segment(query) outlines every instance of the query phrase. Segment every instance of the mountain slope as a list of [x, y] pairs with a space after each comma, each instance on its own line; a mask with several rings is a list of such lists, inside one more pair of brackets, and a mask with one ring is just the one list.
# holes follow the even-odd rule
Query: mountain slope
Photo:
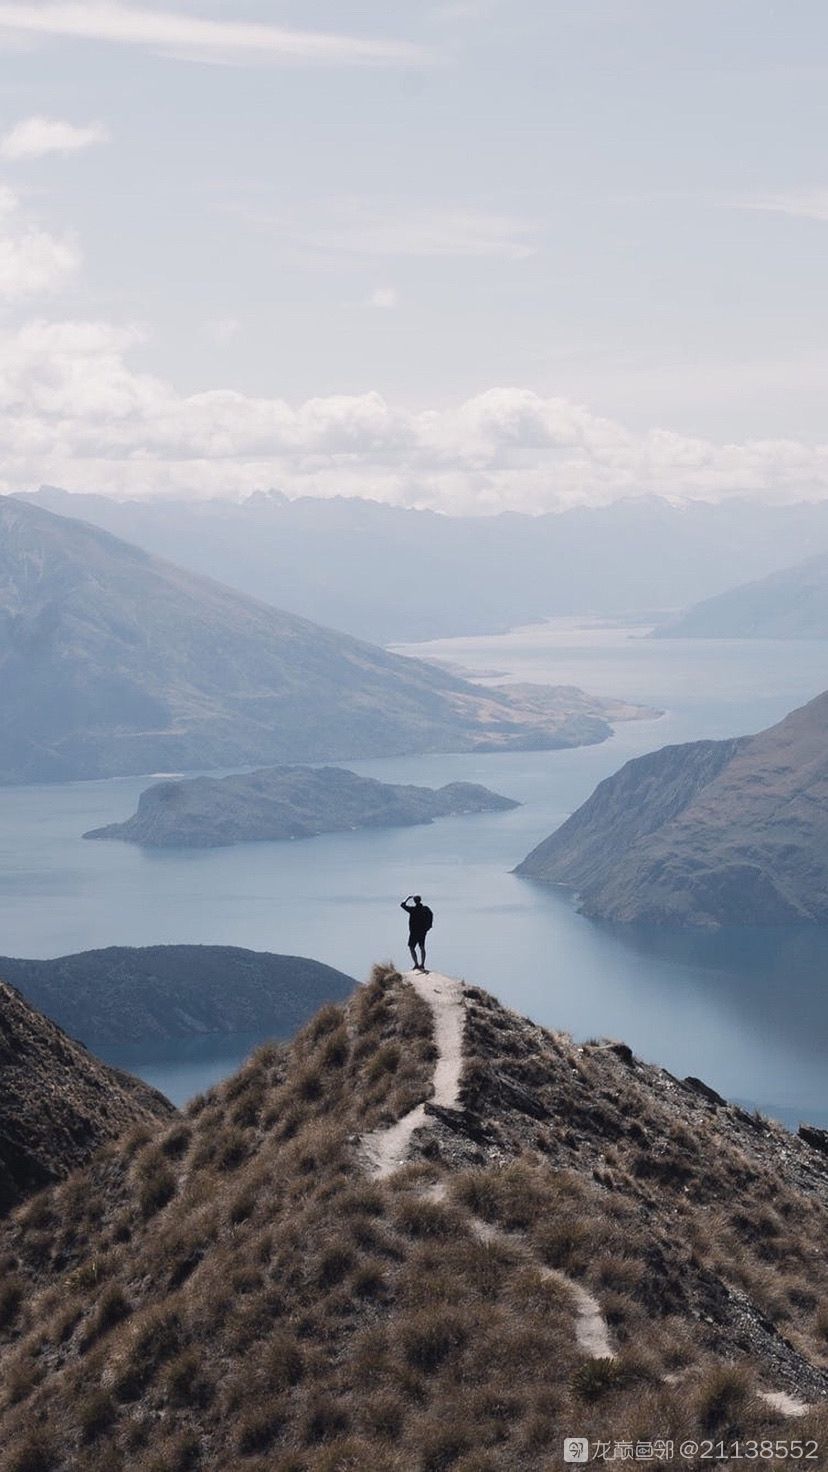
[[551, 713], [542, 701], [477, 687], [423, 662], [400, 657], [281, 612], [159, 560], [84, 523], [58, 517], [16, 498], [0, 497], [0, 687], [3, 693], [3, 722], [0, 731], [0, 782], [65, 780], [134, 773], [480, 748], [564, 746], [605, 739], [611, 727], [599, 716]]
[[92, 1049], [166, 1039], [230, 1033], [259, 1033], [263, 1036], [288, 1037], [325, 1003], [343, 1000], [356, 986], [352, 978], [317, 961], [299, 957], [261, 953], [228, 946], [165, 945], [140, 948], [114, 947], [47, 960], [0, 958], [0, 973], [36, 1007]]
[[807, 639], [828, 639], [828, 556], [823, 554], [750, 583], [740, 585], [699, 603], [661, 625], [654, 632], [653, 637]]
[[[819, 1246], [828, 1225], [828, 1158], [820, 1149], [719, 1100], [712, 1089], [641, 1063], [620, 1044], [577, 1045], [511, 1014], [485, 993], [444, 977], [406, 980], [385, 967], [343, 1009], [327, 1008], [290, 1046], [260, 1050], [238, 1076], [195, 1103], [181, 1121], [105, 1151], [78, 1178], [41, 1196], [0, 1230], [0, 1253], [13, 1260], [17, 1296], [0, 1329], [0, 1467], [7, 1472], [43, 1465], [55, 1472], [183, 1472], [190, 1467], [276, 1472], [439, 1472], [537, 1472], [560, 1467], [563, 1436], [659, 1438], [790, 1438], [818, 1440], [827, 1431], [828, 1357], [820, 1308], [828, 1294], [828, 1267]], [[376, 1143], [393, 1132], [399, 1159], [378, 1164]]]
[[137, 1124], [150, 1125], [175, 1113], [163, 1096], [132, 1077], [103, 1064], [36, 1010], [12, 987], [0, 983], [0, 1216], [22, 1198], [84, 1164], [101, 1144]]
[[828, 696], [827, 692], [759, 735], [726, 741], [693, 743], [664, 749], [627, 763], [618, 773], [601, 783], [589, 800], [525, 859], [516, 873], [573, 887], [581, 894], [585, 913], [614, 920], [682, 924], [766, 924], [828, 921]]
[[726, 589], [733, 581], [735, 547], [743, 578], [759, 577], [828, 546], [828, 503], [767, 506], [750, 499], [673, 505], [657, 497], [630, 498], [602, 507], [580, 507], [539, 516], [516, 514], [456, 517], [351, 498], [287, 498], [277, 493], [257, 493], [241, 501], [116, 500], [104, 495], [72, 494], [46, 486], [25, 499], [66, 516], [78, 516], [148, 550], [292, 612], [382, 644], [506, 630], [557, 615], [642, 613], [689, 603]]
[[428, 823], [441, 816], [508, 810], [519, 804], [477, 784], [453, 783], [437, 789], [380, 782], [340, 768], [282, 767], [220, 778], [201, 778], [153, 785], [141, 794], [137, 811], [130, 819], [85, 833], [88, 839], [119, 839], [150, 847], [185, 846], [220, 846], [242, 842], [306, 838], [329, 832]]

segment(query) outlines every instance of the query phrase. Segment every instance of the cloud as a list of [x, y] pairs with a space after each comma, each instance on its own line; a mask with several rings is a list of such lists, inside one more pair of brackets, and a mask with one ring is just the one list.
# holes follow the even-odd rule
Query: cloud
[[417, 409], [391, 404], [381, 394], [329, 395], [294, 404], [280, 398], [257, 397], [222, 388], [187, 396], [158, 376], [133, 369], [129, 354], [144, 338], [141, 329], [104, 323], [35, 321], [0, 334], [0, 489], [14, 490], [44, 482], [127, 495], [167, 491], [187, 495], [232, 495], [276, 485], [291, 495], [367, 495], [386, 502], [433, 507], [447, 512], [540, 511], [576, 504], [601, 504], [623, 496], [659, 493], [676, 499], [752, 493], [780, 502], [828, 496], [828, 445], [788, 440], [755, 440], [726, 444], [681, 435], [664, 428], [637, 431], [560, 396], [542, 396], [526, 388], [496, 387], [461, 402]]
[[762, 194], [737, 200], [734, 206], [744, 210], [787, 215], [793, 217], [828, 223], [828, 187], [821, 186], [785, 192]]
[[399, 295], [395, 287], [386, 286], [375, 288], [368, 298], [368, 305], [381, 310], [394, 310], [399, 304]]
[[465, 208], [440, 207], [412, 210], [402, 207], [392, 213], [373, 212], [364, 200], [343, 205], [334, 214], [334, 218], [311, 231], [310, 242], [324, 249], [369, 256], [412, 257], [498, 257], [513, 260], [525, 259], [535, 253], [531, 222], [517, 217]]
[[50, 153], [71, 153], [108, 140], [108, 132], [101, 124], [96, 123], [85, 126], [77, 126], [68, 122], [39, 115], [35, 115], [19, 122], [0, 139], [0, 156], [11, 161], [41, 157]]
[[218, 344], [226, 343], [238, 336], [242, 329], [242, 323], [237, 317], [229, 315], [207, 320], [204, 325], [204, 329], [209, 337]]
[[32, 295], [54, 292], [67, 283], [79, 269], [81, 261], [80, 251], [72, 234], [54, 235], [23, 216], [17, 196], [5, 186], [0, 186], [0, 301], [11, 303]]
[[17, 33], [143, 46], [168, 55], [207, 61], [291, 63], [316, 63], [332, 65], [406, 65], [422, 63], [427, 58], [423, 50], [407, 42], [341, 34], [291, 30], [263, 23], [203, 18], [195, 15], [123, 5], [111, 0], [79, 0], [75, 3], [0, 3], [0, 25]]

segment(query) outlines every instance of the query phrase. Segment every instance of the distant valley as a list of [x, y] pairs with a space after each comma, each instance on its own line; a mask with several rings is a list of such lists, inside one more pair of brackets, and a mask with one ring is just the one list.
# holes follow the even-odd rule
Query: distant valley
[[87, 839], [118, 839], [149, 847], [215, 847], [250, 841], [304, 839], [320, 834], [366, 828], [417, 825], [440, 817], [507, 810], [519, 804], [475, 784], [456, 782], [436, 790], [411, 785], [401, 786], [377, 781], [340, 768], [280, 767], [220, 778], [205, 777], [155, 784], [142, 793], [136, 813], [128, 820], [86, 832]]
[[828, 924], [828, 692], [759, 735], [667, 747], [634, 760], [600, 784], [588, 801], [523, 861], [516, 872], [525, 876], [571, 887], [580, 894], [585, 914], [616, 921], [674, 925]]

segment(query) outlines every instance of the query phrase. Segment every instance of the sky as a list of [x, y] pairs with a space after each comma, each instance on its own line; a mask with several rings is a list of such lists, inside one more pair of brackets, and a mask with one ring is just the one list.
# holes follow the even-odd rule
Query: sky
[[828, 10], [816, 0], [472, 0], [184, 0], [158, 7], [105, 0], [0, 1], [0, 491], [50, 484], [116, 495], [238, 496], [269, 487], [294, 495], [358, 495], [452, 512], [536, 511], [656, 493], [675, 500], [749, 495], [777, 503], [828, 496], [828, 292]]

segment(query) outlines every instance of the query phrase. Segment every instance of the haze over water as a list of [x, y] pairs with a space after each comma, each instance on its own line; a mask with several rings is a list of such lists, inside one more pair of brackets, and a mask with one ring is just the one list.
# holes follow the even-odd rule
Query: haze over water
[[[128, 816], [148, 778], [0, 790], [0, 952], [22, 956], [50, 956], [112, 944], [213, 943], [310, 955], [363, 978], [374, 959], [408, 960], [400, 898], [421, 891], [437, 913], [429, 958], [434, 966], [490, 988], [509, 1006], [579, 1037], [611, 1035], [626, 1040], [638, 1053], [681, 1074], [696, 1073], [724, 1093], [786, 1119], [828, 1123], [828, 1090], [824, 1063], [828, 1041], [828, 930], [808, 928], [703, 932], [608, 926], [583, 919], [568, 896], [512, 875], [511, 868], [629, 757], [672, 742], [745, 733], [765, 727], [827, 686], [825, 644], [809, 642], [648, 641], [635, 631], [559, 622], [498, 637], [445, 640], [416, 650], [478, 671], [583, 687], [665, 708], [662, 720], [620, 725], [611, 742], [576, 751], [415, 757], [347, 764], [380, 779], [437, 785], [454, 780], [479, 781], [522, 802], [514, 812], [444, 820], [426, 827], [332, 835], [305, 842], [243, 845], [220, 850], [145, 852], [126, 844], [84, 842], [83, 830]], [[179, 1101], [235, 1067], [255, 1039], [245, 1036], [156, 1050], [121, 1050], [108, 1056], [135, 1069]]]

